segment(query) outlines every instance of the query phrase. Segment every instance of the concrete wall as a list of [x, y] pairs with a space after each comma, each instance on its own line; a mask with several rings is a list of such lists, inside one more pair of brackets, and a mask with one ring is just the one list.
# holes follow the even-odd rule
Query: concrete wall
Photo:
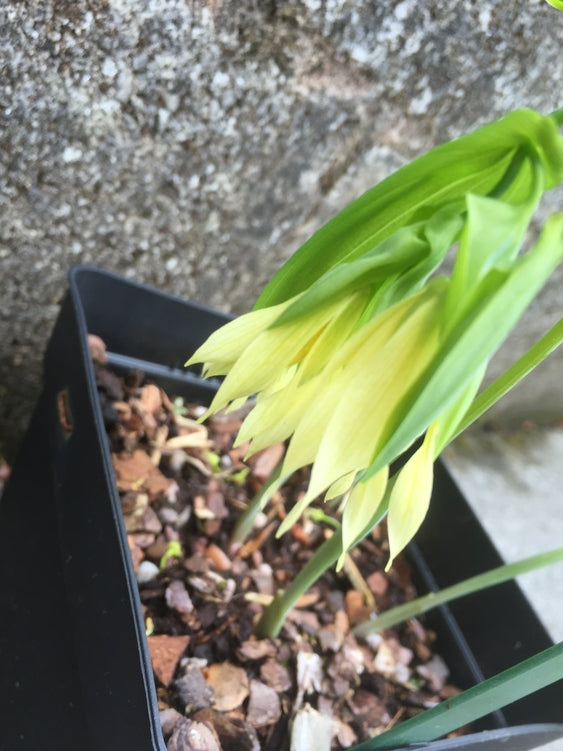
[[[94, 263], [167, 290], [235, 312], [245, 311], [269, 277], [309, 233], [347, 202], [407, 160], [435, 144], [523, 105], [547, 112], [561, 106], [563, 15], [541, 0], [513, 3], [497, 0], [199, 0], [0, 0], [0, 270], [3, 302], [0, 317], [0, 436], [9, 449], [21, 435], [39, 385], [42, 351], [65, 289], [65, 273], [74, 263]], [[563, 396], [557, 380], [560, 358], [536, 380], [535, 392], [521, 390], [508, 408], [511, 416], [563, 413]], [[560, 274], [553, 281], [509, 348], [510, 356], [560, 314]], [[563, 205], [562, 192], [552, 197], [548, 209]]]

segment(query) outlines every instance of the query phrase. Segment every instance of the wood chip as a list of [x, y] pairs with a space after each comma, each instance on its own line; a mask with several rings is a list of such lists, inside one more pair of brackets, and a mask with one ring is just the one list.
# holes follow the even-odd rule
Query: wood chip
[[194, 611], [194, 606], [183, 582], [179, 580], [173, 580], [166, 589], [165, 594], [165, 599], [168, 606], [179, 613], [190, 613]]
[[271, 476], [283, 457], [285, 452], [285, 447], [283, 443], [277, 443], [258, 452], [248, 459], [248, 463], [252, 470], [252, 474], [263, 483]]
[[213, 543], [210, 543], [204, 551], [204, 556], [211, 564], [214, 569], [218, 571], [226, 571], [231, 570], [232, 562], [228, 555], [224, 551], [224, 550]]
[[272, 688], [257, 680], [251, 680], [250, 687], [250, 697], [247, 712], [247, 722], [255, 728], [263, 727], [275, 723], [281, 716], [281, 703], [277, 692]]
[[346, 614], [351, 625], [354, 626], [369, 619], [372, 611], [369, 607], [366, 607], [363, 593], [357, 590], [350, 590], [346, 592], [345, 599]]
[[144, 557], [144, 553], [142, 549], [136, 544], [135, 540], [132, 535], [127, 535], [128, 544], [131, 556], [132, 563], [134, 572], [137, 573], [140, 564]]
[[158, 468], [154, 466], [150, 458], [143, 450], [137, 449], [131, 454], [112, 455], [113, 464], [116, 476], [117, 487], [121, 492], [132, 491], [144, 491], [148, 493], [151, 500], [166, 492], [172, 481], [164, 476]]
[[154, 673], [157, 678], [164, 686], [168, 687], [171, 682], [178, 662], [188, 646], [190, 639], [189, 635], [173, 636], [163, 634], [150, 636], [147, 640]]
[[215, 732], [205, 724], [182, 718], [182, 721], [177, 723], [167, 744], [167, 751], [222, 751], [218, 738]]
[[237, 652], [238, 657], [242, 660], [261, 660], [267, 657], [273, 657], [276, 655], [277, 651], [275, 644], [269, 639], [261, 639], [251, 638], [241, 644]]
[[293, 684], [289, 670], [274, 659], [268, 659], [260, 668], [260, 676], [264, 683], [273, 689], [278, 692], [288, 691]]
[[247, 675], [245, 670], [228, 662], [218, 663], [211, 665], [207, 671], [206, 680], [209, 686], [213, 689], [215, 697], [215, 708], [220, 711], [226, 712], [235, 709], [240, 706], [249, 694], [249, 687]]
[[148, 384], [142, 387], [140, 399], [143, 406], [148, 413], [154, 415], [162, 406], [162, 400], [161, 391], [159, 387], [153, 384]]

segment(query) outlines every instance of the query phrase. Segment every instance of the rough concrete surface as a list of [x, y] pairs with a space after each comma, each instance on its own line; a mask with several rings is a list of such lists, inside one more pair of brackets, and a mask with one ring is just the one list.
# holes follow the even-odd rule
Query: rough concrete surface
[[[426, 0], [230, 0], [0, 0], [0, 267], [3, 303], [0, 318], [0, 437], [9, 452], [21, 434], [39, 386], [42, 352], [65, 289], [65, 273], [75, 263], [94, 263], [167, 290], [235, 312], [246, 310], [271, 274], [312, 230], [351, 199], [407, 160], [434, 145], [522, 105], [549, 112], [561, 105], [563, 16], [542, 0], [516, 4], [497, 0]], [[560, 275], [555, 278], [509, 350], [510, 356], [558, 315]], [[554, 375], [547, 372], [537, 381], [537, 393], [517, 397], [524, 410], [563, 410], [562, 394], [554, 390]], [[551, 209], [562, 203], [560, 191], [548, 204]]]

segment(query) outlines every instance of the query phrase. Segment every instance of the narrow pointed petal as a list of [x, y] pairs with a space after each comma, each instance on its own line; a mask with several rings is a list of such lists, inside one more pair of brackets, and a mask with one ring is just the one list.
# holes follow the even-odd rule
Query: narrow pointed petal
[[384, 495], [388, 480], [388, 468], [387, 466], [366, 482], [359, 481], [354, 487], [348, 499], [344, 508], [342, 522], [342, 543], [344, 552], [350, 549], [355, 543], [357, 539], [363, 536], [379, 506]]
[[312, 471], [310, 486], [316, 496], [336, 479], [353, 470], [363, 469], [368, 466], [387, 427], [387, 423], [404, 395], [432, 360], [438, 348], [440, 298], [430, 298], [414, 307], [412, 314], [385, 342], [377, 317], [358, 333], [364, 338], [364, 345], [349, 364], [350, 380], [342, 390], [316, 455]]
[[313, 379], [302, 385], [294, 383], [264, 399], [258, 400], [256, 405], [243, 422], [236, 441], [237, 445], [247, 440], [251, 441], [247, 457], [266, 447], [285, 440], [292, 435], [307, 410], [312, 396], [319, 385], [318, 379]]
[[431, 496], [433, 480], [433, 468], [435, 445], [435, 424], [429, 428], [422, 445], [413, 455], [401, 470], [394, 485], [389, 502], [388, 529], [390, 552], [390, 557], [386, 570], [392, 565], [393, 560], [410, 541], [418, 530], [427, 512]]
[[351, 489], [357, 472], [353, 471], [336, 480], [328, 489], [325, 494], [325, 501], [329, 501], [343, 495]]
[[186, 366], [199, 362], [221, 363], [223, 369], [214, 368], [213, 375], [226, 372], [258, 335], [272, 324], [292, 301], [248, 313], [240, 316], [216, 330], [209, 337], [186, 362]]

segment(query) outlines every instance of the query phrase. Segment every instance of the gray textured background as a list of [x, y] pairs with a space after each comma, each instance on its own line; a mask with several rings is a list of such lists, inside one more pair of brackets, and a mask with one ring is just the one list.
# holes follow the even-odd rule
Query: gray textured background
[[[65, 288], [65, 273], [74, 263], [94, 263], [173, 292], [235, 312], [245, 311], [272, 273], [311, 231], [347, 202], [389, 172], [428, 147], [523, 105], [547, 112], [563, 105], [563, 15], [540, 0], [512, 3], [501, 0], [239, 0], [19, 0], [0, 0], [0, 269], [3, 301], [0, 319], [0, 442], [9, 453], [24, 427], [39, 384], [42, 352]], [[563, 397], [558, 380], [562, 359], [554, 358], [525, 389], [520, 389], [506, 407], [511, 418], [552, 416], [563, 413]], [[508, 347], [510, 357], [561, 314], [560, 275], [554, 278]], [[562, 191], [552, 195], [546, 210], [563, 206]]]

